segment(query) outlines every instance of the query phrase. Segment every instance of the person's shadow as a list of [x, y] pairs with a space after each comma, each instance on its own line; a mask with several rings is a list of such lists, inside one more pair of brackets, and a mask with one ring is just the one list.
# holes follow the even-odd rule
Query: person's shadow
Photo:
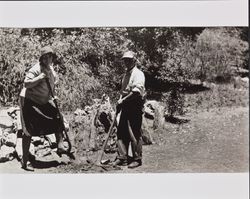
[[191, 120], [189, 119], [179, 118], [175, 116], [165, 116], [165, 121], [168, 122], [175, 124], [180, 124], [187, 123]]
[[35, 161], [31, 161], [31, 165], [32, 164], [34, 168], [44, 169], [47, 168], [56, 167], [63, 164], [64, 163], [59, 163], [59, 162], [54, 160], [50, 161], [45, 161], [37, 160], [33, 160]]
[[56, 167], [60, 165], [64, 165], [65, 163], [60, 161], [60, 162], [56, 160], [48, 160], [44, 161], [36, 159], [35, 156], [31, 155], [30, 154], [29, 159], [33, 167], [39, 169], [44, 169], [54, 167]]

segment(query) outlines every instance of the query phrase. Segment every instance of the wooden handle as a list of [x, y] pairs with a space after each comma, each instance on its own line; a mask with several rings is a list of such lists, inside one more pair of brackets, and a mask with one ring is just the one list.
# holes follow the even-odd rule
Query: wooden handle
[[116, 122], [116, 118], [118, 114], [118, 113], [117, 111], [110, 127], [104, 143], [100, 152], [97, 159], [97, 164], [101, 164], [102, 156], [103, 158], [104, 151], [108, 142], [108, 140], [110, 136], [114, 126]]

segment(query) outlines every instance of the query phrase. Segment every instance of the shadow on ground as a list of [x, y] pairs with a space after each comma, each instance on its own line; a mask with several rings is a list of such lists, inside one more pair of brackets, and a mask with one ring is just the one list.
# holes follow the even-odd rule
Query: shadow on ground
[[32, 161], [32, 164], [34, 168], [44, 169], [47, 168], [56, 167], [63, 164], [65, 163], [59, 163], [59, 162], [54, 160], [50, 161], [46, 161], [34, 160], [36, 161]]
[[175, 116], [165, 116], [165, 121], [168, 122], [175, 124], [182, 124], [187, 123], [191, 120], [189, 119], [179, 118]]

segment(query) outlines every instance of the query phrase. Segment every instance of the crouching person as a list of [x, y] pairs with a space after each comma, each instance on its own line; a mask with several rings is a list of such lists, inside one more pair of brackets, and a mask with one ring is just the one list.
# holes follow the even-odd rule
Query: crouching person
[[[128, 168], [134, 168], [140, 166], [142, 163], [142, 136], [141, 132], [142, 118], [142, 112], [144, 100], [145, 90], [145, 77], [143, 72], [135, 66], [135, 60], [133, 51], [129, 51], [124, 53], [122, 59], [126, 67], [126, 71], [122, 80], [122, 84], [120, 100], [119, 98], [118, 103], [117, 109], [120, 109], [121, 113], [120, 120], [118, 125], [117, 134], [117, 139], [118, 155], [116, 161], [113, 163], [116, 165], [128, 165]], [[131, 142], [133, 156], [130, 164], [128, 161], [128, 149]]]
[[[22, 144], [23, 156], [21, 162], [22, 168], [29, 171], [33, 171], [34, 169], [30, 163], [29, 158], [29, 150], [32, 136], [37, 136], [55, 133], [57, 144], [57, 153], [60, 155], [67, 152], [63, 145], [63, 126], [62, 117], [60, 117], [58, 111], [53, 102], [52, 98], [51, 89], [54, 93], [54, 87], [57, 77], [52, 65], [53, 61], [54, 52], [50, 47], [46, 46], [47, 47], [42, 48], [40, 57], [39, 62], [32, 67], [30, 69], [26, 74], [24, 82], [24, 87], [20, 94], [20, 100], [21, 120], [23, 132], [22, 140]], [[50, 89], [48, 83], [50, 84], [51, 90]]]

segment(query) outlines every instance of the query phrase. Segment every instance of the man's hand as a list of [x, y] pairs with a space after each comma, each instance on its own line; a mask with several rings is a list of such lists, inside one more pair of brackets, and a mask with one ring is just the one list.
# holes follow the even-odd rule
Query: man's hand
[[118, 105], [121, 105], [123, 103], [123, 99], [121, 97], [118, 101]]
[[54, 98], [52, 98], [53, 101], [56, 100], [58, 101], [59, 100], [58, 96], [54, 96]]
[[42, 73], [36, 77], [40, 80], [41, 80], [46, 78], [46, 74], [44, 73]]
[[27, 88], [31, 88], [35, 86], [44, 79], [46, 78], [46, 74], [44, 73], [42, 73], [37, 76], [31, 79], [25, 79], [24, 82], [24, 86]]

